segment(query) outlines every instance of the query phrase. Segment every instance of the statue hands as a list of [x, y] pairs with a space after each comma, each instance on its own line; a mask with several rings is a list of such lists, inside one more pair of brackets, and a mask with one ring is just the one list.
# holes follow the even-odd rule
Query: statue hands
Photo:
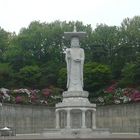
[[80, 59], [75, 59], [74, 61], [78, 62], [82, 61]]
[[69, 58], [69, 60], [71, 56], [70, 51], [71, 50], [67, 50], [67, 58]]

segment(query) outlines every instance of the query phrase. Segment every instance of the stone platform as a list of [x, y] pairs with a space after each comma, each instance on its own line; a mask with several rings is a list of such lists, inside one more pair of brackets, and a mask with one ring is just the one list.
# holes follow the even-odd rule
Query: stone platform
[[43, 133], [42, 133], [45, 138], [46, 136], [46, 139], [66, 139], [87, 138], [100, 137], [98, 136], [106, 137], [110, 135], [109, 129], [100, 129], [96, 128], [96, 117], [95, 119], [96, 113], [96, 104], [91, 104], [87, 98], [89, 93], [86, 91], [67, 91], [63, 92], [63, 99], [61, 103], [56, 104], [56, 127], [53, 129], [44, 129]]
[[79, 128], [81, 129], [60, 129], [62, 130], [58, 129], [51, 129], [53, 130], [49, 129], [43, 131], [45, 132], [42, 133], [45, 138], [46, 136], [46, 139], [76, 139], [78, 138], [83, 139], [98, 137], [108, 137], [110, 134], [108, 129], [89, 129], [87, 128], [83, 129]]
[[[96, 127], [95, 116], [96, 108], [96, 104], [91, 104], [87, 98], [89, 93], [86, 91], [67, 91], [63, 92], [63, 99], [61, 103], [56, 104], [56, 129], [58, 129], [63, 130], [64, 128], [70, 130], [71, 128], [71, 130], [76, 128], [77, 129], [81, 128], [82, 129], [88, 128], [95, 129]], [[89, 123], [90, 125], [90, 126], [88, 125]]]
[[[119, 133], [115, 134], [110, 134], [112, 135], [105, 137], [103, 137], [99, 136], [101, 137], [86, 138], [80, 138], [82, 139], [76, 138], [75, 140], [140, 140], [140, 135], [136, 134], [138, 133], [134, 133], [130, 134], [132, 133], [128, 133], [120, 134], [122, 133]], [[4, 137], [0, 137], [0, 140], [45, 140], [47, 139], [40, 134], [18, 134], [15, 136], [10, 136]], [[72, 140], [74, 139], [67, 138], [69, 139], [65, 139], [66, 138], [62, 139], [57, 139], [60, 140]], [[52, 138], [51, 140], [53, 140]], [[56, 140], [55, 138], [54, 140]]]

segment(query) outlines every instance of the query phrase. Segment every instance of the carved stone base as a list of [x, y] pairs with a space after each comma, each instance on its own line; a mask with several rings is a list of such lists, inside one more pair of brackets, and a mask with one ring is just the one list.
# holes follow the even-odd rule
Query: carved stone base
[[87, 138], [102, 137], [109, 136], [110, 133], [109, 133], [108, 129], [97, 129], [96, 126], [96, 104], [91, 104], [88, 99], [88, 97], [89, 93], [86, 91], [65, 91], [63, 94], [63, 99], [61, 103], [56, 104], [56, 129], [47, 129], [43, 132], [43, 136], [47, 138], [45, 139], [64, 139], [68, 138], [72, 139], [79, 138]]
[[89, 94], [87, 91], [64, 91], [63, 94], [63, 98], [76, 97], [80, 97], [87, 98]]
[[63, 101], [57, 104], [56, 103], [56, 108], [60, 108], [63, 107], [61, 108], [68, 107], [82, 107], [95, 108], [96, 106], [96, 104], [91, 104], [88, 99], [87, 96], [88, 98], [89, 93], [86, 91], [67, 91], [63, 92]]

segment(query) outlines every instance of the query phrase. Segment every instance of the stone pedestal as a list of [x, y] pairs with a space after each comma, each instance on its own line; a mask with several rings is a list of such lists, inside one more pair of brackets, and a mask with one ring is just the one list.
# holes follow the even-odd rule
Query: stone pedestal
[[[56, 128], [68, 128], [73, 129], [78, 128], [76, 129], [84, 128], [82, 129], [89, 128], [96, 128], [95, 118], [96, 106], [95, 104], [91, 104], [88, 99], [88, 92], [84, 91], [67, 91], [63, 93], [63, 99], [62, 103], [60, 103], [56, 104]], [[65, 126], [61, 126], [60, 122], [64, 122]], [[88, 122], [92, 123], [91, 124], [91, 126], [87, 126]], [[86, 117], [88, 112], [89, 116], [90, 117]], [[64, 117], [66, 113], [66, 118], [62, 117], [63, 115]]]
[[86, 91], [67, 91], [63, 93], [63, 101], [60, 103], [56, 104], [56, 129], [46, 129], [43, 133], [44, 136], [49, 139], [66, 138], [90, 138], [104, 136], [108, 136], [109, 134], [109, 133], [108, 129], [97, 129], [96, 126], [96, 116], [95, 118], [96, 112], [96, 104], [91, 104], [88, 99], [88, 92]]

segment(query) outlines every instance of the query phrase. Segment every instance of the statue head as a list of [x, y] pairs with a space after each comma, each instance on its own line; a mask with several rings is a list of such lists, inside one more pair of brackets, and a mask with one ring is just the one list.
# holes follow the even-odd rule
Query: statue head
[[79, 40], [85, 38], [86, 34], [85, 32], [77, 32], [76, 27], [74, 24], [74, 31], [72, 32], [64, 32], [64, 35], [66, 39], [71, 40], [71, 48], [79, 48], [80, 46]]
[[79, 48], [80, 46], [79, 42], [79, 38], [77, 37], [73, 37], [71, 40], [71, 47], [74, 48]]

